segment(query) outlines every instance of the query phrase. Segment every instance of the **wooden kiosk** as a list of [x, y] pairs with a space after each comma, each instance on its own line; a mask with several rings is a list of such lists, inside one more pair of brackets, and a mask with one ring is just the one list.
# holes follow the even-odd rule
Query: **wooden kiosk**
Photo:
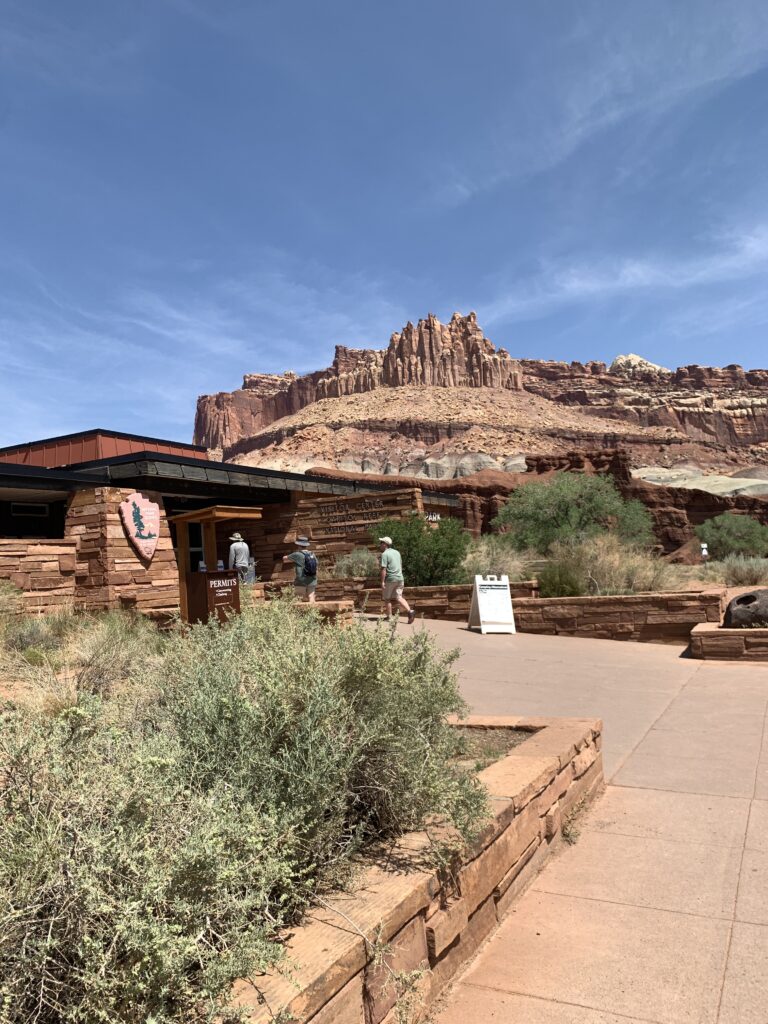
[[[240, 612], [239, 580], [236, 570], [215, 571], [218, 559], [216, 529], [219, 523], [234, 520], [259, 520], [263, 517], [261, 508], [244, 508], [229, 506], [213, 506], [203, 509], [187, 512], [168, 518], [175, 525], [177, 541], [176, 547], [179, 576], [181, 618], [187, 622], [205, 622], [214, 614], [223, 622], [234, 612]], [[191, 572], [189, 564], [190, 553], [189, 532], [189, 523], [196, 523], [201, 525], [204, 560], [207, 568], [207, 572]]]

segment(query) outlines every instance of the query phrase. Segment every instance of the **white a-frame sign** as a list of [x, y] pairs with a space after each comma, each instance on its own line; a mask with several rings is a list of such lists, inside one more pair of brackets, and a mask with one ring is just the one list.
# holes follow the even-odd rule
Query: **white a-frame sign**
[[487, 577], [477, 575], [475, 578], [468, 624], [470, 629], [478, 629], [483, 633], [516, 633], [508, 576], [499, 577], [491, 575]]

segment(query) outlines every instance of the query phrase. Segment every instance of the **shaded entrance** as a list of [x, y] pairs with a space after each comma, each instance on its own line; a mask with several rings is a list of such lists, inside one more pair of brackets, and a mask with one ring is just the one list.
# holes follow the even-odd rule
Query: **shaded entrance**
[[[239, 588], [236, 572], [215, 570], [218, 560], [216, 528], [220, 523], [235, 520], [259, 521], [262, 517], [262, 508], [217, 505], [172, 516], [168, 520], [176, 527], [177, 562], [179, 569], [180, 605], [181, 616], [184, 621], [206, 621], [211, 613], [226, 615], [226, 608], [239, 611]], [[196, 527], [201, 530], [203, 559], [206, 566], [206, 572], [193, 572], [190, 560], [190, 529]], [[229, 603], [224, 601], [224, 597], [232, 598]]]

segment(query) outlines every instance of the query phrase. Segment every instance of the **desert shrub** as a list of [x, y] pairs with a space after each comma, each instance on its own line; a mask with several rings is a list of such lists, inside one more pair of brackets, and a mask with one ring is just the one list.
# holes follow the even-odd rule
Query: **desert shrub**
[[615, 595], [668, 590], [672, 584], [672, 572], [666, 562], [644, 550], [627, 545], [614, 535], [592, 537], [575, 546], [557, 541], [551, 548], [549, 561], [538, 577], [541, 597], [597, 595]]
[[422, 517], [415, 514], [404, 519], [382, 521], [372, 532], [372, 537], [376, 540], [381, 536], [391, 536], [395, 548], [402, 554], [403, 572], [407, 585], [414, 586], [444, 585], [462, 582], [464, 576], [463, 563], [471, 538], [458, 519], [447, 517], [442, 519], [435, 525], [428, 524]]
[[623, 541], [646, 547], [653, 542], [652, 517], [640, 501], [623, 499], [611, 480], [603, 476], [591, 476], [573, 473], [560, 473], [547, 481], [534, 481], [518, 488], [511, 494], [493, 522], [495, 528], [504, 532], [516, 549], [530, 549], [545, 555], [558, 540], [575, 543], [602, 533], [615, 532]]
[[700, 540], [708, 545], [709, 555], [716, 560], [721, 560], [730, 555], [740, 555], [764, 557], [768, 554], [768, 528], [749, 516], [726, 512], [697, 526], [695, 532]]
[[729, 586], [759, 586], [768, 585], [768, 559], [738, 555], [730, 555], [720, 561], [709, 562], [704, 569], [704, 575], [708, 578], [712, 578], [724, 583]]
[[164, 636], [143, 666], [139, 700], [130, 688], [95, 688], [53, 715], [22, 708], [6, 715], [0, 734], [0, 1014], [2, 1023], [79, 1024], [92, 1021], [166, 1024], [228, 1018], [227, 1001], [232, 979], [262, 971], [279, 958], [276, 929], [297, 921], [315, 894], [348, 878], [352, 857], [367, 840], [394, 836], [439, 816], [469, 836], [484, 814], [484, 795], [457, 759], [462, 738], [445, 723], [447, 714], [464, 711], [449, 657], [435, 652], [427, 633], [394, 641], [389, 630], [332, 629], [278, 601], [243, 613], [224, 629], [214, 622]]
[[575, 564], [573, 559], [563, 560], [555, 558], [546, 564], [539, 574], [538, 579], [540, 597], [569, 597], [584, 596], [588, 593], [586, 581], [580, 564]]
[[47, 614], [20, 614], [8, 623], [4, 635], [4, 644], [8, 649], [23, 652], [28, 648], [35, 648], [41, 651], [52, 651], [60, 649], [72, 633], [81, 625], [82, 619], [71, 607], [65, 606], [58, 610]]
[[22, 594], [21, 590], [6, 580], [0, 579], [0, 620], [16, 614], [21, 611], [22, 605]]
[[335, 563], [332, 575], [337, 578], [360, 577], [373, 577], [378, 575], [380, 562], [375, 552], [367, 548], [356, 548], [350, 552], [340, 556]]
[[518, 581], [526, 578], [525, 560], [505, 537], [498, 535], [485, 535], [471, 541], [463, 562], [463, 572], [466, 580], [473, 581], [475, 575], [507, 575], [511, 581]]

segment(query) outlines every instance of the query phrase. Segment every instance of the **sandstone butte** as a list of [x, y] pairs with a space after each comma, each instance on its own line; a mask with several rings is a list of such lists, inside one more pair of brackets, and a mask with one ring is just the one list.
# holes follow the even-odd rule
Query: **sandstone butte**
[[355, 349], [337, 345], [332, 366], [303, 376], [247, 373], [241, 389], [198, 398], [194, 439], [226, 460], [300, 471], [312, 468], [447, 480], [486, 471], [513, 473], [525, 471], [527, 457], [561, 456], [619, 448], [628, 454], [631, 467], [690, 467], [737, 477], [740, 470], [757, 479], [753, 494], [768, 475], [768, 370], [688, 366], [669, 371], [634, 355], [620, 356], [608, 367], [604, 362], [570, 363], [513, 358], [486, 338], [474, 314], [456, 314], [444, 325], [433, 314], [393, 335], [385, 349]]

